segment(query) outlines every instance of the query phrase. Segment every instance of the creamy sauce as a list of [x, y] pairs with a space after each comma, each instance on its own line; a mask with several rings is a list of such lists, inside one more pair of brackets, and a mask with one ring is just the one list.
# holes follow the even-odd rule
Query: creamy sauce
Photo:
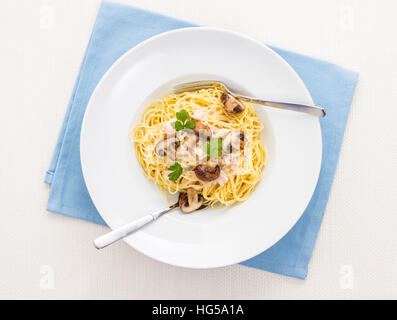
[[[176, 152], [176, 161], [180, 163], [183, 168], [207, 163], [207, 154], [204, 148], [205, 140], [200, 139], [194, 134], [192, 130], [184, 130], [176, 131], [171, 124], [177, 120], [173, 119], [164, 124], [160, 132], [174, 136], [181, 142]], [[221, 167], [221, 171], [219, 177], [213, 181], [207, 182], [199, 181], [205, 186], [209, 186], [215, 184], [223, 185], [228, 181], [230, 176], [234, 175], [239, 170], [244, 159], [244, 153], [238, 149], [236, 152], [228, 153], [223, 152], [221, 157], [211, 159], [209, 162], [214, 165], [219, 164]], [[220, 138], [224, 139], [232, 132], [227, 129], [223, 129], [211, 128], [211, 138]], [[206, 118], [206, 114], [199, 110], [196, 110], [193, 115], [194, 119], [202, 121]], [[232, 146], [239, 146], [240, 142], [232, 140]], [[234, 135], [233, 139], [237, 139], [238, 134]], [[168, 175], [168, 171], [164, 174]], [[170, 161], [172, 164], [174, 161]]]
[[195, 110], [193, 114], [192, 118], [199, 120], [205, 120], [206, 118], [206, 116], [204, 112], [200, 110]]

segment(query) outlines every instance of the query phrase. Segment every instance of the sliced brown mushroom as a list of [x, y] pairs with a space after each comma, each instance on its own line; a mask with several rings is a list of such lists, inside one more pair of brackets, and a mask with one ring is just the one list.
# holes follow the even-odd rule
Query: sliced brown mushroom
[[194, 168], [194, 170], [196, 177], [202, 181], [207, 182], [215, 180], [219, 177], [221, 169], [219, 165], [212, 166], [210, 165], [199, 165]]
[[238, 150], [242, 150], [244, 149], [245, 137], [244, 133], [241, 131], [232, 131], [223, 139], [222, 146], [223, 151], [225, 154], [229, 154], [237, 151]]
[[237, 114], [242, 112], [244, 109], [244, 107], [242, 103], [234, 97], [229, 94], [225, 93], [223, 93], [221, 97], [221, 100], [224, 108], [226, 112], [233, 114]]
[[192, 188], [188, 188], [187, 193], [180, 193], [179, 198], [179, 206], [182, 212], [186, 213], [190, 213], [194, 211], [202, 208], [203, 206], [204, 199], [202, 195], [197, 193], [197, 191]]
[[205, 139], [211, 136], [211, 130], [209, 126], [203, 122], [199, 120], [195, 120], [195, 127], [193, 130], [197, 136], [198, 136]]
[[161, 157], [167, 157], [171, 159], [173, 161], [175, 160], [176, 150], [179, 146], [180, 145], [180, 141], [175, 137], [171, 137], [169, 138], [165, 138], [161, 140], [156, 144], [155, 149], [156, 154]]

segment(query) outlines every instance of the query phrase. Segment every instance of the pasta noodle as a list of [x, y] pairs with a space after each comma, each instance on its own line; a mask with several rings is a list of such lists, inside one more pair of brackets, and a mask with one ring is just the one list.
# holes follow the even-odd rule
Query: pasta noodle
[[[246, 200], [262, 177], [262, 172], [267, 160], [267, 154], [260, 137], [263, 126], [256, 114], [254, 106], [249, 103], [243, 103], [244, 109], [240, 114], [230, 114], [225, 111], [221, 98], [223, 92], [215, 87], [192, 92], [186, 92], [179, 94], [171, 94], [161, 99], [155, 100], [148, 105], [137, 125], [130, 130], [129, 139], [134, 142], [136, 155], [147, 177], [156, 183], [164, 193], [168, 192], [172, 194], [179, 192], [185, 192], [192, 187], [204, 197], [204, 204], [214, 207], [225, 205], [231, 205]], [[244, 133], [244, 150], [230, 155], [223, 154], [218, 157], [208, 159], [207, 154], [199, 156], [210, 163], [220, 164], [221, 174], [219, 178], [211, 182], [201, 181], [191, 169], [197, 162], [198, 156], [206, 142], [201, 142], [199, 147], [195, 146], [196, 157], [185, 156], [180, 159], [163, 160], [156, 152], [155, 148], [158, 141], [176, 132], [172, 127], [172, 123], [176, 121], [176, 112], [185, 109], [191, 118], [204, 123], [210, 127], [214, 137], [219, 137], [225, 141], [225, 135], [235, 131]], [[170, 181], [168, 176], [170, 172], [169, 168], [177, 160], [185, 170], [176, 181]]]

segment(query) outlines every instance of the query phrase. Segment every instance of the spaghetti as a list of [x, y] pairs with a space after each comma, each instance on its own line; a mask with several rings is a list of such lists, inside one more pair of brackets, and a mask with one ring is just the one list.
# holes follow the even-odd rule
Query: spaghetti
[[[172, 94], [152, 102], [146, 108], [139, 122], [130, 132], [129, 137], [134, 143], [137, 158], [148, 178], [156, 183], [164, 193], [168, 192], [172, 194], [179, 192], [185, 193], [190, 188], [194, 189], [203, 196], [205, 205], [215, 206], [230, 205], [246, 200], [262, 177], [262, 172], [267, 160], [267, 154], [259, 136], [264, 127], [256, 115], [254, 105], [243, 102], [244, 110], [237, 114], [231, 114], [225, 111], [222, 101], [222, 91], [216, 88], [210, 88], [192, 92], [186, 92], [179, 94]], [[192, 120], [197, 130], [200, 126], [209, 129], [211, 136], [198, 137], [188, 131], [193, 125], [174, 124], [178, 121], [178, 113], [182, 110], [189, 115], [187, 121]], [[219, 176], [211, 181], [201, 178], [196, 169], [201, 164], [219, 166]], [[172, 141], [173, 152], [172, 157], [168, 148], [168, 157], [164, 158], [165, 150], [159, 150], [159, 142], [170, 145]], [[221, 142], [214, 155], [207, 152], [211, 147], [212, 141]], [[183, 168], [176, 174], [170, 175], [170, 168]]]

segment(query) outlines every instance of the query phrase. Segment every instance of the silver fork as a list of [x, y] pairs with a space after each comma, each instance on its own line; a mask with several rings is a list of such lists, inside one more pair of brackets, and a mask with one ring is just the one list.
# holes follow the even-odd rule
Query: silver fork
[[237, 99], [243, 101], [254, 103], [262, 105], [269, 107], [288, 110], [301, 112], [321, 117], [325, 117], [326, 113], [324, 108], [318, 106], [314, 106], [299, 104], [281, 102], [269, 101], [250, 97], [236, 94], [230, 91], [226, 84], [220, 81], [207, 80], [205, 81], [201, 81], [189, 82], [183, 83], [174, 87], [174, 93], [180, 93], [185, 92], [196, 91], [202, 89], [206, 89], [216, 87]]
[[179, 206], [178, 202], [166, 208], [147, 215], [111, 231], [99, 237], [94, 241], [94, 245], [97, 249], [101, 249], [133, 233], [142, 228], [148, 224], [156, 220], [163, 215], [168, 212]]

